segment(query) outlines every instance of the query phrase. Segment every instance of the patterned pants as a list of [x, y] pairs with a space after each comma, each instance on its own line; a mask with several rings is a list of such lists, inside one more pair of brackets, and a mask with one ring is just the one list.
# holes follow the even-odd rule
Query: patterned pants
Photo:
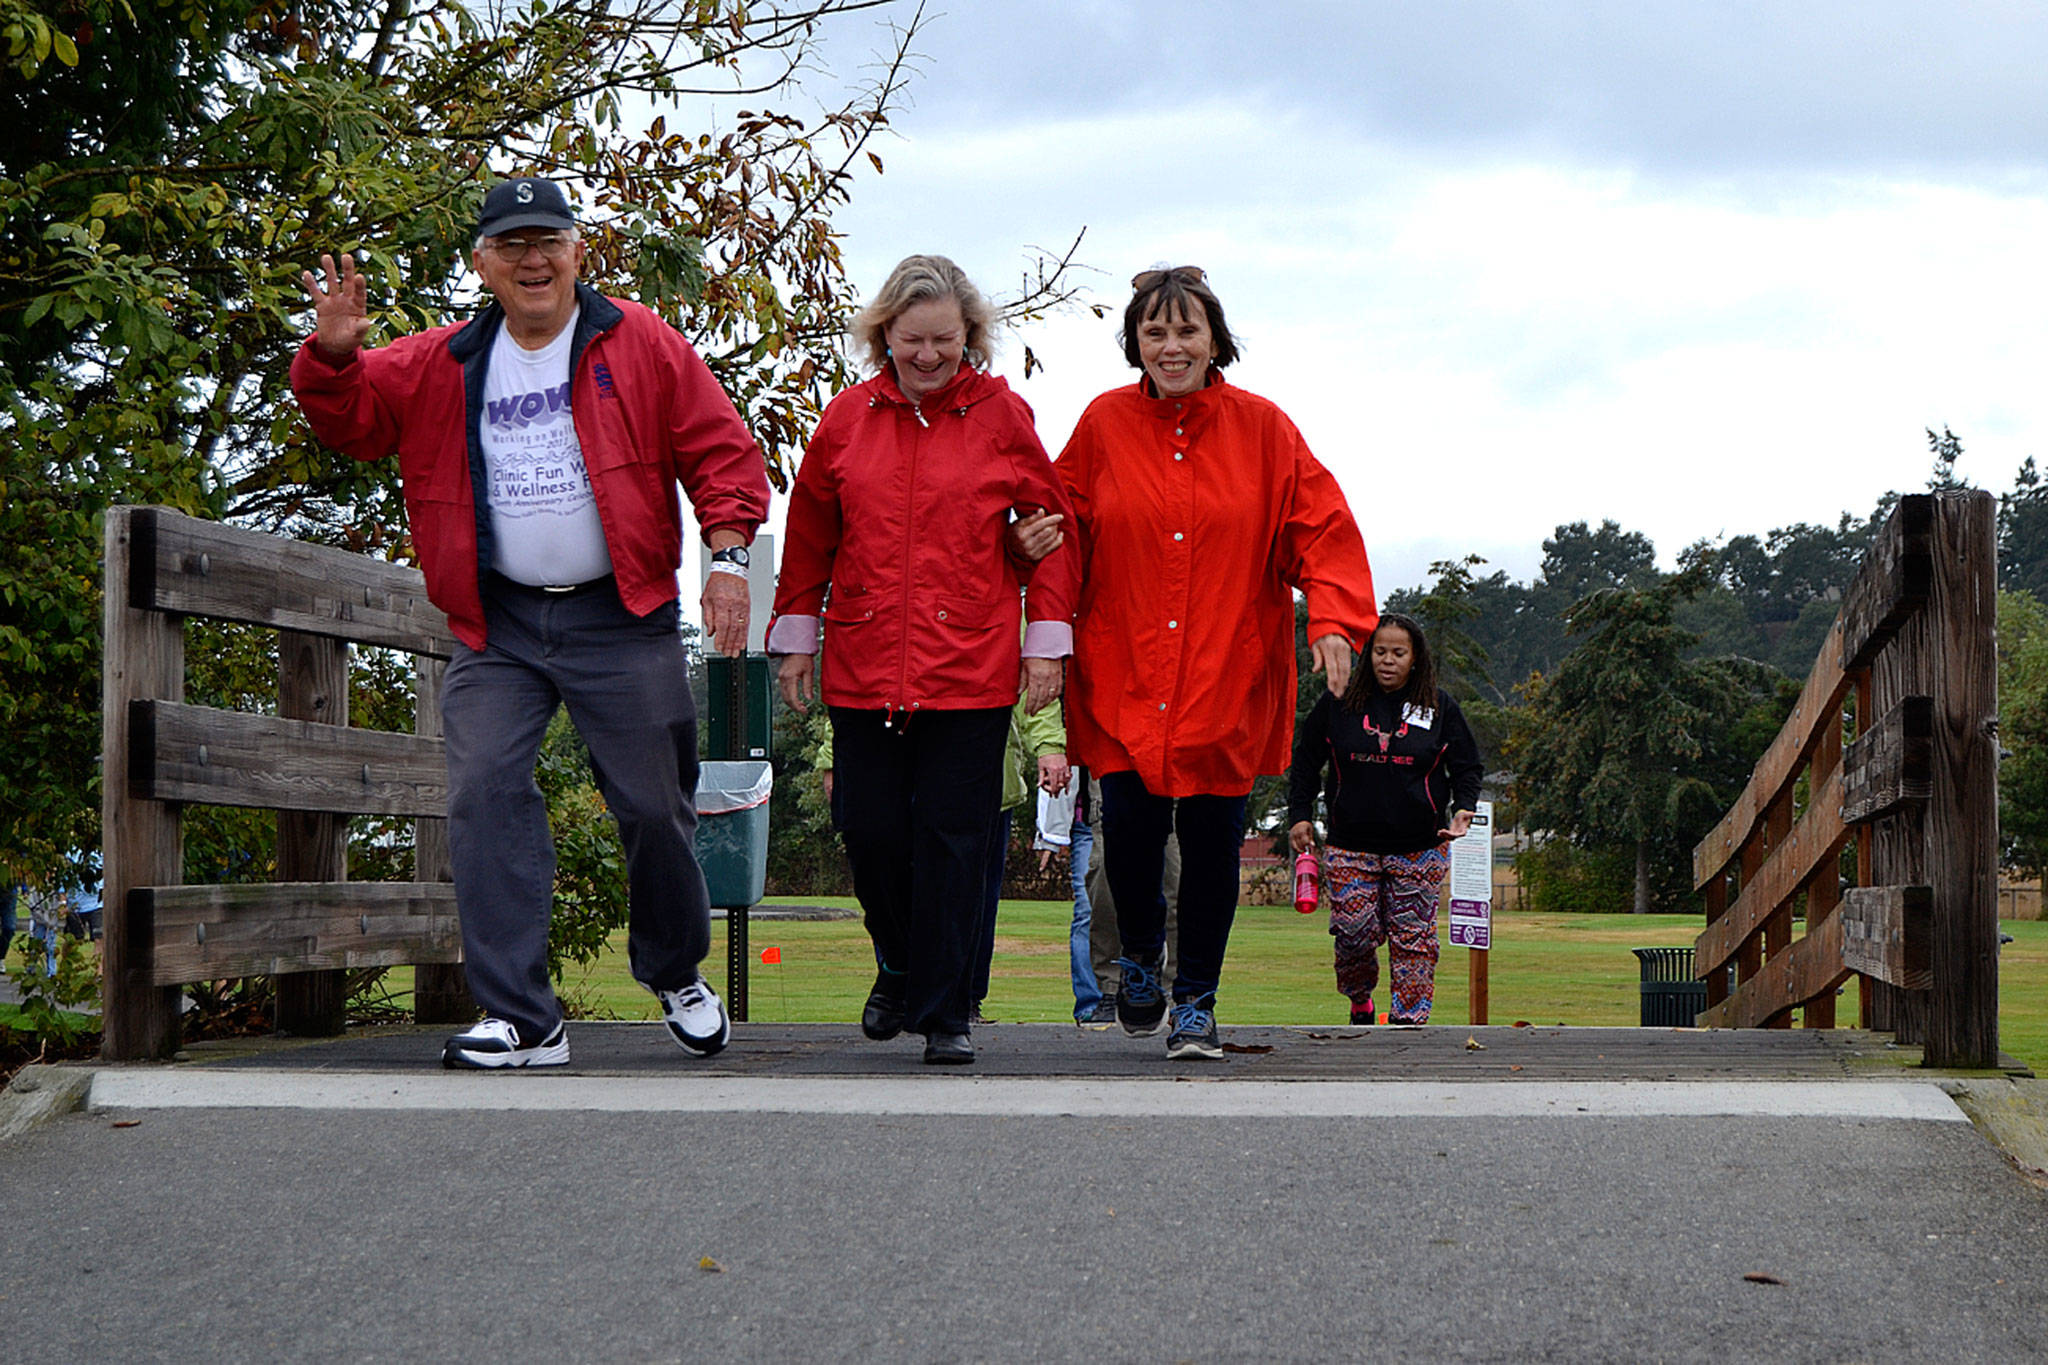
[[1330, 931], [1335, 938], [1335, 970], [1338, 988], [1360, 1010], [1368, 1009], [1379, 978], [1378, 946], [1387, 943], [1392, 997], [1389, 1022], [1426, 1024], [1432, 1004], [1439, 949], [1436, 916], [1440, 888], [1450, 866], [1447, 844], [1409, 854], [1374, 854], [1325, 847], [1322, 872], [1330, 898]]

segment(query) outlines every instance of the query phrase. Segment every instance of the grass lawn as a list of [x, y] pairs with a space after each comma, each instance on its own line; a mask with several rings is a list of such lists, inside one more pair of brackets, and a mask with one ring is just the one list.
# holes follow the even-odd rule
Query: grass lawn
[[[1640, 1019], [1639, 968], [1630, 948], [1690, 945], [1702, 926], [1691, 916], [1563, 915], [1497, 912], [1489, 968], [1490, 1023], [1633, 1025]], [[1228, 1024], [1341, 1023], [1348, 1005], [1335, 991], [1325, 915], [1301, 916], [1288, 907], [1244, 906], [1239, 909], [1219, 999], [1219, 1023]], [[857, 918], [831, 921], [752, 921], [750, 1016], [757, 1021], [856, 1021], [874, 972], [870, 944]], [[1066, 1021], [1072, 1017], [1066, 937], [1071, 908], [1064, 902], [1005, 901], [1000, 910], [988, 1014], [1000, 1021]], [[2001, 958], [2001, 1048], [2042, 1074], [2048, 1074], [2048, 921], [2007, 921], [2001, 927], [2016, 938]], [[564, 990], [586, 1016], [634, 1019], [656, 1018], [652, 999], [629, 979], [621, 933], [593, 969], [571, 973]], [[1447, 948], [1440, 970], [1433, 1022], [1453, 1025], [1469, 1023], [1469, 951]], [[715, 924], [707, 974], [723, 990], [725, 951], [723, 926]], [[1853, 1026], [1858, 1013], [1853, 981], [1837, 1004], [1837, 1020]], [[764, 904], [820, 904], [853, 907], [850, 898], [773, 899]], [[758, 955], [769, 946], [780, 949], [780, 965], [762, 965]]]

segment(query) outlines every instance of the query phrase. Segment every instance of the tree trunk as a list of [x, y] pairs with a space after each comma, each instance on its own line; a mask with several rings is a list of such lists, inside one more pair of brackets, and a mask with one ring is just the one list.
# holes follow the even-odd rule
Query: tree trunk
[[1649, 913], [1649, 846], [1646, 840], [1639, 839], [1636, 846], [1636, 858], [1633, 913], [1641, 915]]

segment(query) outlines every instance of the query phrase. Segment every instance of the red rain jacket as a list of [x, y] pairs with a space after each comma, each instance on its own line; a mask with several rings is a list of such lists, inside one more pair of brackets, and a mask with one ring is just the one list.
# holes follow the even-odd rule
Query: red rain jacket
[[1009, 515], [1045, 508], [1068, 516], [1067, 498], [1035, 432], [1031, 410], [1002, 380], [964, 366], [950, 384], [914, 404], [902, 394], [889, 370], [836, 396], [821, 419], [791, 490], [783, 559], [767, 647], [773, 653], [816, 651], [818, 618], [824, 618], [821, 694], [828, 705], [887, 710], [1009, 708], [1018, 698], [1021, 612], [1050, 653], [1064, 654], [1077, 590], [1078, 562], [1071, 539], [1034, 568], [1021, 569], [1004, 550]]
[[[578, 286], [580, 313], [570, 355], [572, 414], [622, 601], [641, 616], [677, 597], [682, 532], [677, 482], [685, 487], [702, 530], [735, 529], [751, 540], [768, 511], [769, 489], [762, 454], [718, 383], [687, 341], [649, 309]], [[447, 614], [452, 632], [473, 649], [484, 648], [485, 628], [479, 585], [488, 550], [489, 508], [473, 494], [484, 469], [477, 429], [484, 377], [503, 311], [494, 303], [475, 319], [400, 338], [386, 347], [362, 350], [337, 367], [308, 339], [293, 361], [290, 381], [318, 438], [360, 461], [397, 454], [411, 535], [431, 600]]]
[[1287, 770], [1296, 693], [1292, 592], [1297, 587], [1308, 600], [1308, 639], [1339, 633], [1361, 652], [1377, 623], [1375, 598], [1363, 540], [1339, 486], [1277, 406], [1218, 378], [1205, 389], [1181, 399], [1152, 397], [1142, 382], [1101, 395], [1086, 409], [1056, 466], [1073, 502], [1082, 545], [1084, 585], [1075, 626], [1075, 659], [1067, 690], [1069, 755], [1097, 774], [1133, 769], [1154, 795], [1244, 795], [1258, 776]]

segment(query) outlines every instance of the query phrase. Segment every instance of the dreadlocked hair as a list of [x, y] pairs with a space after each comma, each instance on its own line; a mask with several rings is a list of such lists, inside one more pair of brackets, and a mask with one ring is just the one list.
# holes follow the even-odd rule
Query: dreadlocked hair
[[[1400, 628], [1410, 638], [1412, 654], [1411, 669], [1405, 684], [1394, 696], [1406, 703], [1434, 710], [1438, 688], [1436, 666], [1424, 630], [1419, 622], [1405, 613], [1389, 612], [1381, 615], [1373, 636], [1390, 627]], [[1355, 714], [1363, 713], [1370, 698], [1382, 692], [1371, 665], [1371, 642], [1369, 638], [1365, 656], [1356, 661], [1341, 701], [1345, 711]]]

